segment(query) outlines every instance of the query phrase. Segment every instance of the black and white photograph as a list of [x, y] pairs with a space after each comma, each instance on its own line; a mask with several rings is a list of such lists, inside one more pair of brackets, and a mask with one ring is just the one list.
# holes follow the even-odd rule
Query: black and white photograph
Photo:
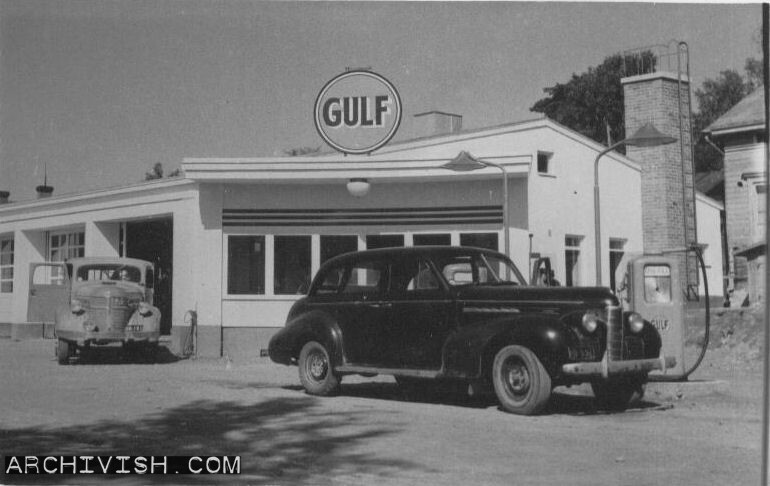
[[0, 484], [473, 485], [770, 485], [766, 236], [768, 152], [768, 4], [700, 2], [118, 0], [0, 0]]

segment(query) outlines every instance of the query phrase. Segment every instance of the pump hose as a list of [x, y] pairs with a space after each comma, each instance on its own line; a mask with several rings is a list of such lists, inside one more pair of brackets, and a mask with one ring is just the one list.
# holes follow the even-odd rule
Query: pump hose
[[705, 263], [702, 256], [702, 249], [698, 246], [693, 246], [690, 250], [694, 252], [698, 261], [703, 276], [705, 296], [705, 325], [704, 338], [700, 353], [694, 364], [687, 370], [683, 374], [674, 376], [668, 375], [654, 375], [648, 376], [648, 380], [652, 382], [666, 382], [687, 381], [688, 376], [694, 372], [698, 368], [702, 361], [708, 348], [710, 333], [710, 302], [708, 284], [706, 273]]

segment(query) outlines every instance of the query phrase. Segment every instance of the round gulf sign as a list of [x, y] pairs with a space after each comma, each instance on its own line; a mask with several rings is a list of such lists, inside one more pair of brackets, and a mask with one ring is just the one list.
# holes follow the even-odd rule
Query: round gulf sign
[[343, 153], [356, 154], [369, 153], [383, 146], [395, 135], [401, 120], [401, 103], [399, 95], [393, 85], [383, 77], [370, 71], [354, 70], [344, 73], [330, 80], [321, 90], [316, 100], [314, 118], [316, 127], [320, 135], [330, 146]]

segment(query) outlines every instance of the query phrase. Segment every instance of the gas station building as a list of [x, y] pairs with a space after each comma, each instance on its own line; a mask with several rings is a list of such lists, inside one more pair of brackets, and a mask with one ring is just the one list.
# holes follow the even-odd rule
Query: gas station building
[[[527, 275], [533, 254], [549, 258], [561, 286], [595, 285], [594, 162], [606, 147], [545, 117], [487, 128], [462, 130], [457, 115], [435, 111], [419, 115], [425, 126], [435, 128], [412, 139], [386, 145], [370, 155], [322, 154], [296, 157], [184, 158], [181, 177], [69, 195], [55, 195], [31, 201], [0, 204], [0, 333], [17, 338], [51, 336], [51, 324], [30, 321], [29, 263], [85, 256], [127, 256], [153, 261], [168, 284], [164, 299], [172, 348], [179, 349], [190, 333], [189, 310], [196, 313], [199, 356], [258, 356], [323, 261], [342, 252], [379, 247], [437, 244], [483, 246], [505, 251], [503, 230], [508, 233], [510, 258]], [[602, 157], [599, 166], [602, 286], [616, 286], [614, 271], [624, 255], [650, 251], [649, 234], [677, 224], [662, 220], [644, 207], [649, 198], [665, 201], [670, 181], [656, 182], [658, 190], [644, 182], [647, 161], [677, 155], [678, 148], [629, 149], [628, 157], [613, 151]], [[720, 204], [700, 194], [692, 198], [697, 214], [697, 241], [704, 246], [711, 295], [722, 295]], [[664, 92], [673, 80], [670, 74], [657, 73], [624, 80], [625, 89], [642, 88], [653, 105], [667, 103], [655, 98], [657, 91]], [[488, 161], [506, 168], [509, 198], [503, 199], [503, 173], [492, 166], [471, 172], [453, 172], [443, 166], [458, 157]], [[651, 121], [666, 133], [666, 118], [639, 112], [627, 105], [627, 126]], [[503, 228], [503, 205], [507, 206], [508, 226]]]

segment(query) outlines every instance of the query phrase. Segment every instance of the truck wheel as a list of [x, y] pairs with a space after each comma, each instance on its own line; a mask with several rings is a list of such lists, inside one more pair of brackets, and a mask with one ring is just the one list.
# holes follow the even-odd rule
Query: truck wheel
[[644, 395], [644, 383], [638, 380], [631, 380], [629, 381], [596, 381], [591, 383], [597, 407], [601, 410], [614, 411], [622, 411], [628, 408], [629, 404], [640, 400]]
[[60, 365], [64, 365], [69, 364], [69, 359], [71, 355], [74, 350], [73, 346], [67, 341], [59, 338], [57, 348], [57, 360]]
[[325, 396], [336, 394], [338, 392], [340, 384], [340, 379], [333, 371], [329, 354], [325, 347], [319, 343], [314, 341], [310, 341], [304, 345], [300, 353], [298, 362], [299, 376], [302, 385], [309, 394]]
[[539, 413], [545, 407], [549, 400], [552, 388], [550, 375], [535, 354], [527, 348], [516, 345], [510, 345], [501, 349], [495, 357], [492, 368], [492, 380], [497, 397], [503, 410], [510, 413], [525, 415], [533, 415]]

